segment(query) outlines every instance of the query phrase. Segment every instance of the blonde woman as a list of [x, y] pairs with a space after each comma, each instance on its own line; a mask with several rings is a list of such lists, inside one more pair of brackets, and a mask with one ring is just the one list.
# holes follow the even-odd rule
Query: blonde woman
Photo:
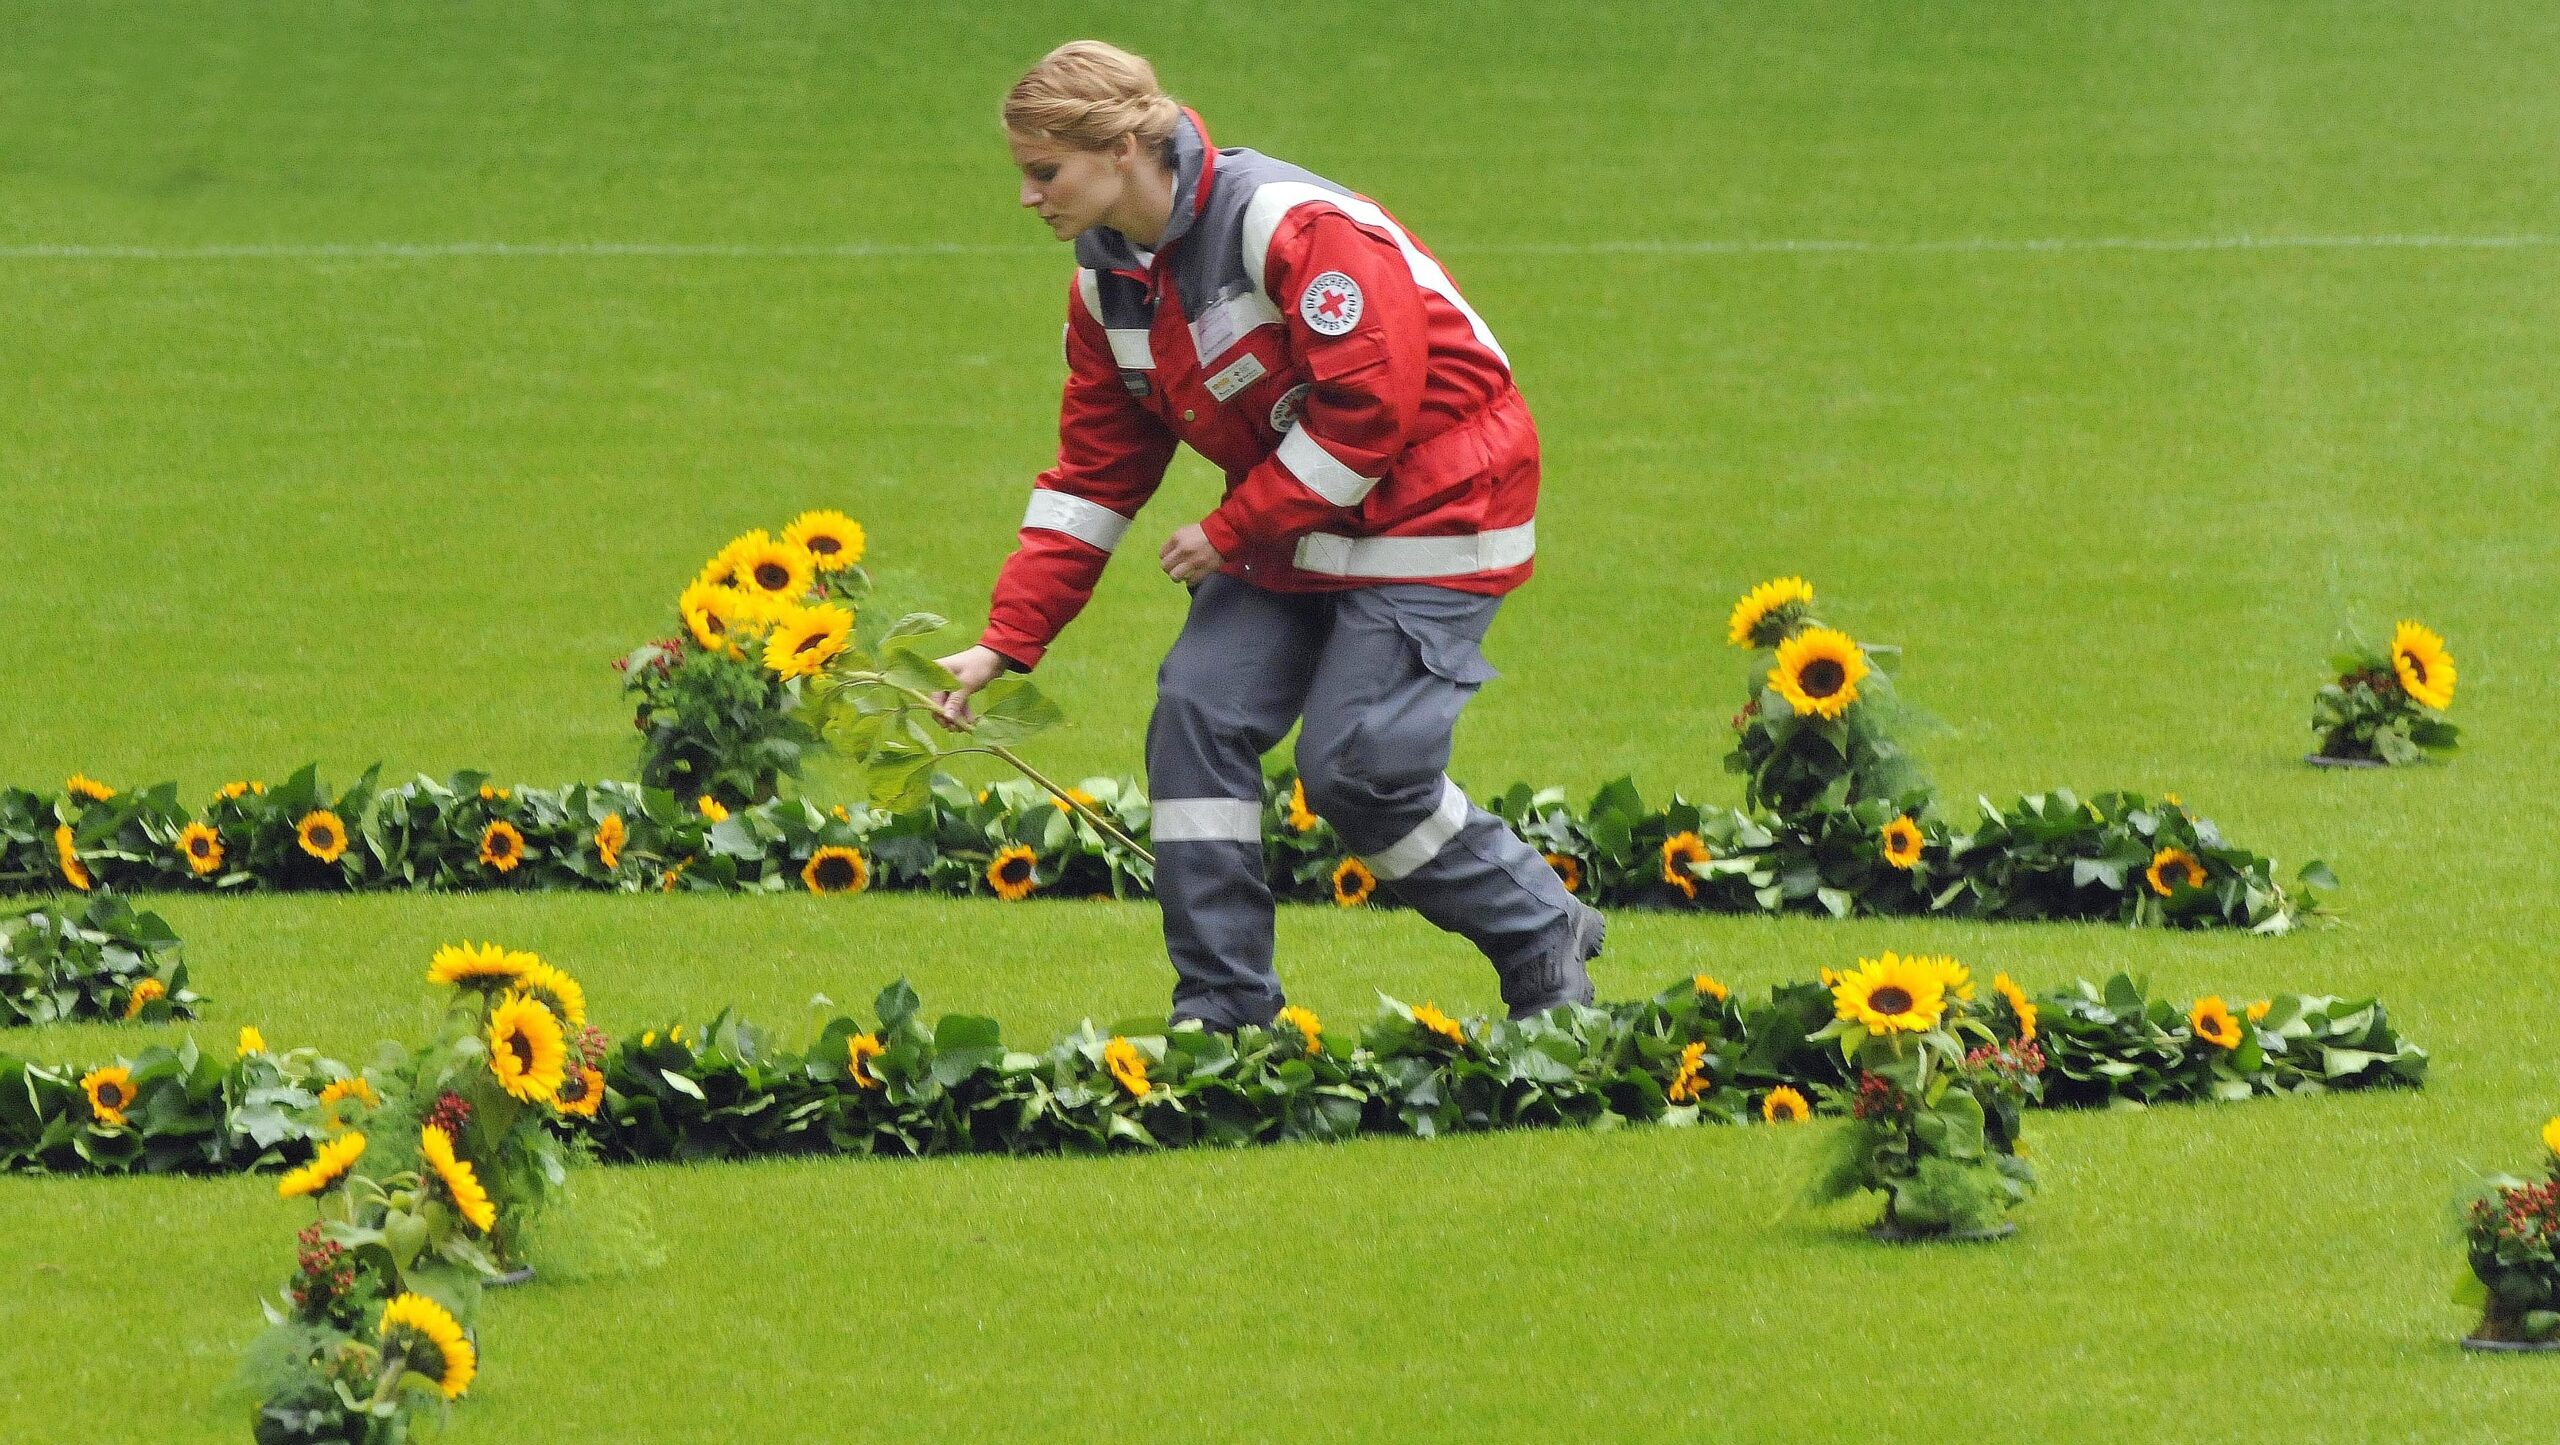
[[1381, 882], [1437, 925], [1464, 935], [1488, 955], [1515, 1018], [1592, 998], [1586, 966], [1605, 930], [1539, 855], [1444, 776], [1459, 712], [1494, 672], [1478, 649], [1503, 596], [1531, 575], [1539, 466], [1536, 430], [1496, 338], [1429, 252], [1375, 202], [1305, 170], [1250, 150], [1215, 147], [1199, 116], [1163, 94], [1147, 61], [1101, 42], [1075, 41], [1042, 58], [1007, 95], [1002, 114], [1025, 206], [1073, 249], [1059, 461], [1038, 478], [979, 644], [943, 660], [960, 684], [939, 700], [953, 722], [967, 717], [967, 696], [1006, 669], [1032, 669], [1079, 610], [1181, 443], [1226, 471], [1224, 501], [1162, 545], [1162, 571], [1193, 589], [1187, 621], [1163, 665], [1147, 747], [1159, 900], [1177, 981], [1172, 1015], [1222, 1029], [1270, 1021], [1285, 1001], [1273, 965], [1273, 901], [1264, 875], [1260, 757], [1303, 719], [1295, 758], [1310, 803]]

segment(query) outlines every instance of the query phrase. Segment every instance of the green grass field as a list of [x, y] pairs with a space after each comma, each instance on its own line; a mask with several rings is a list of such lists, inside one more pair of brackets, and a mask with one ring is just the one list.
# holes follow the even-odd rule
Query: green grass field
[[[1703, 967], [1753, 989], [1887, 946], [1949, 952], [2037, 983], [2133, 968], [2169, 991], [2377, 993], [2437, 1062], [2425, 1093], [2037, 1119], [2046, 1193], [1998, 1250], [1890, 1252], [1855, 1237], [1859, 1215], [1793, 1208], [1814, 1154], [1809, 1130], [1630, 1131], [1084, 1161], [816, 1162], [590, 1173], [584, 1192], [655, 1217], [663, 1268], [492, 1297], [456, 1441], [1165, 1438], [2107, 1440], [2538, 1439], [2560, 1400], [2560, 1366], [2459, 1354], [2451, 1198], [2473, 1170], [2527, 1166], [2551, 1113], [2560, 572], [2560, 19], [2546, 5], [2192, 4], [1471, 7], [1458, 17], [1348, 5], [922, 9], [867, 4], [9, 7], [0, 48], [0, 673], [9, 683], [0, 779], [182, 780], [480, 766], [534, 783], [628, 774], [631, 736], [607, 661], [668, 624], [674, 588], [735, 530], [840, 505], [901, 590], [972, 627], [1053, 434], [1067, 256], [1015, 209], [994, 105], [1021, 66], [1079, 32], [1145, 49], [1221, 140], [1282, 154], [1381, 199], [1438, 251], [1510, 350], [1547, 442], [1541, 567], [1490, 639], [1502, 669], [1459, 733], [1459, 778], [1739, 795], [1716, 765], [1743, 682], [1722, 618], [1741, 588], [1801, 571], [1859, 636], [1908, 648], [1903, 689], [1954, 725], [1927, 754], [1950, 800], [2062, 786], [2174, 789], [2245, 844], [2342, 874], [2339, 924], [2280, 941], [2071, 928], [1620, 917], [1599, 979], [1620, 996]], [[1170, 983], [1150, 907], [924, 899], [455, 898], [167, 900], [222, 1044], [239, 1024], [346, 1054], [423, 1027], [430, 948], [494, 935], [573, 968], [616, 1030], [738, 1006], [784, 1026], [906, 974], [938, 1008], [994, 1013], [1022, 1038], [1161, 1008]], [[4, 1180], [0, 1198], [0, 1440], [240, 1440], [247, 1414], [214, 1401], [306, 1216], [261, 1180]], [[1214, 501], [1215, 474], [1186, 458], [1041, 676], [1073, 720], [1040, 753], [1066, 773], [1137, 771], [1154, 666], [1180, 619], [1154, 547]], [[2317, 775], [2296, 762], [2334, 631], [2407, 615], [2443, 630], [2462, 665], [2457, 762], [2385, 775]], [[1296, 1000], [1352, 1020], [1380, 988], [1481, 1012], [1496, 1003], [1491, 970], [1416, 918], [1287, 913], [1282, 963]], [[0, 1035], [0, 1049], [84, 1060], [176, 1031], [83, 1027]]]

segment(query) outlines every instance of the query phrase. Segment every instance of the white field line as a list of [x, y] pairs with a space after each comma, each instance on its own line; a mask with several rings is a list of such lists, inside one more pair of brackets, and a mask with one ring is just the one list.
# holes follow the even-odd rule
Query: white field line
[[[1455, 255], [1585, 256], [1874, 255], [2096, 253], [2182, 253], [2349, 250], [2516, 250], [2560, 247], [2560, 235], [2534, 233], [2469, 235], [2387, 233], [2364, 235], [2243, 235], [2200, 237], [2138, 237], [1964, 238], [1929, 240], [1778, 239], [1641, 240], [1464, 245], [1441, 248]], [[0, 261], [339, 261], [503, 258], [846, 259], [911, 259], [1031, 256], [1064, 253], [1056, 244], [993, 244], [852, 242], [837, 244], [774, 245], [629, 242], [420, 242], [163, 246], [56, 244], [0, 245]]]

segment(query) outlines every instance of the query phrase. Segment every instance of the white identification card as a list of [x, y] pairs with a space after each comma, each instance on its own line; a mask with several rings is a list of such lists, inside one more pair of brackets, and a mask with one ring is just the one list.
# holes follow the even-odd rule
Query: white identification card
[[1248, 351], [1222, 370], [1206, 379], [1205, 385], [1216, 400], [1223, 403], [1267, 372], [1259, 357]]
[[1278, 312], [1258, 292], [1248, 289], [1226, 297], [1211, 305], [1190, 327], [1197, 358], [1203, 366], [1222, 355], [1251, 331], [1263, 325], [1276, 324], [1280, 319]]

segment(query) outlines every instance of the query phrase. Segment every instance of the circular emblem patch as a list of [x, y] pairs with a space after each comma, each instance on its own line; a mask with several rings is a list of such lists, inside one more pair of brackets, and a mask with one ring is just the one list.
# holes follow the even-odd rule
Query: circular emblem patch
[[1362, 309], [1362, 293], [1353, 279], [1338, 271], [1327, 271], [1313, 280], [1302, 295], [1299, 305], [1301, 318], [1310, 329], [1327, 336], [1339, 336], [1351, 330], [1358, 320]]
[[1275, 432], [1285, 433], [1295, 424], [1299, 407], [1311, 389], [1311, 383], [1300, 383], [1288, 389], [1273, 405], [1269, 414], [1270, 425]]

